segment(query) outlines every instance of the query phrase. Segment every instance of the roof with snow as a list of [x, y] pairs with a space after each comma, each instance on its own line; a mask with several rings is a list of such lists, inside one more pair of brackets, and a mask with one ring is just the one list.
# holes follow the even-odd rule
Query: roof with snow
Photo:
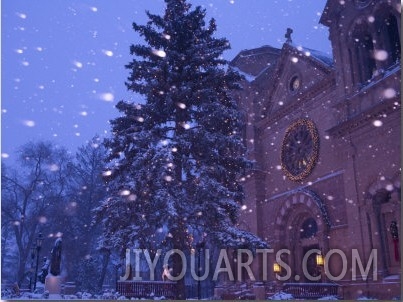
[[240, 73], [244, 75], [247, 80], [251, 82], [262, 73], [268, 69], [274, 68], [279, 57], [281, 53], [281, 49], [275, 48], [271, 46], [266, 45], [261, 47], [248, 50], [244, 50], [239, 53], [230, 63], [230, 67], [237, 69]]
[[261, 47], [242, 51], [230, 62], [230, 66], [244, 76], [247, 81], [251, 82], [257, 79], [260, 75], [270, 73], [275, 70], [277, 63], [283, 52], [292, 51], [298, 52], [308, 59], [312, 60], [326, 68], [332, 68], [334, 64], [333, 58], [325, 53], [315, 50], [297, 45], [290, 42], [285, 42], [282, 49], [280, 49], [267, 45]]

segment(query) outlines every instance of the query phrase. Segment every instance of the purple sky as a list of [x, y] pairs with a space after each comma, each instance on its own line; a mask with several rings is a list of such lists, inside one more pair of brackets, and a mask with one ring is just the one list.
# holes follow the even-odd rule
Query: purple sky
[[[73, 152], [96, 134], [103, 136], [109, 135], [109, 120], [119, 115], [114, 106], [120, 99], [142, 101], [137, 97], [127, 92], [124, 83], [129, 73], [124, 67], [131, 59], [129, 52], [130, 44], [143, 42], [130, 27], [133, 21], [142, 24], [146, 22], [145, 9], [157, 14], [163, 14], [164, 0], [100, 0], [96, 1], [42, 0], [38, 1], [26, 0], [2, 1], [2, 63], [1, 101], [2, 109], [2, 158], [6, 163], [15, 159], [15, 153], [18, 147], [31, 140], [48, 140], [64, 146]], [[326, 0], [190, 0], [193, 6], [200, 5], [206, 8], [208, 18], [215, 17], [218, 26], [217, 37], [225, 37], [230, 41], [232, 49], [223, 55], [230, 61], [242, 50], [268, 45], [280, 48], [285, 40], [284, 35], [287, 27], [294, 28], [293, 43], [330, 54], [330, 44], [327, 29], [318, 23]]]

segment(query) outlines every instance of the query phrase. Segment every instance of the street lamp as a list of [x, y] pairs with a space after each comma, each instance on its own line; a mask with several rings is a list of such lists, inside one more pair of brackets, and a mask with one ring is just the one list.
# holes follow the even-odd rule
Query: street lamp
[[39, 253], [44, 239], [42, 233], [39, 233], [37, 238], [36, 239], [36, 250], [37, 252], [36, 257], [37, 255], [36, 264], [35, 272], [34, 285], [34, 291], [36, 290], [37, 276], [38, 272], [39, 258]]
[[275, 274], [279, 274], [281, 272], [281, 268], [279, 264], [276, 262], [274, 262], [273, 265], [273, 271]]
[[30, 272], [29, 289], [31, 292], [32, 288], [32, 281], [33, 269], [35, 254], [36, 246], [34, 245], [32, 245], [30, 249], [31, 263]]
[[324, 258], [322, 254], [320, 253], [319, 252], [316, 256], [316, 262], [318, 266], [323, 266], [324, 264]]
[[316, 255], [316, 262], [320, 275], [320, 279], [322, 283], [322, 277], [323, 279], [322, 272], [322, 266], [324, 270], [324, 261], [325, 263], [324, 256], [322, 254], [322, 252], [321, 252]]
[[[200, 278], [201, 264], [201, 254], [202, 250], [205, 246], [205, 241], [203, 240], [196, 244], [196, 248], [198, 252], [198, 266], [199, 276]], [[201, 300], [201, 282], [199, 277], [198, 280], [198, 300]]]

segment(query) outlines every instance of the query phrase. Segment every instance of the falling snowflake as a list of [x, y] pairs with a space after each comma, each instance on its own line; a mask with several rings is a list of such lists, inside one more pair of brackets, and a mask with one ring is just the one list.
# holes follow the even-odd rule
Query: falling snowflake
[[153, 54], [162, 58], [166, 57], [166, 55], [165, 51], [161, 50], [153, 50], [152, 52]]
[[78, 68], [82, 68], [83, 66], [83, 64], [81, 62], [77, 61], [73, 61], [73, 64]]
[[381, 127], [383, 124], [381, 120], [374, 120], [373, 123], [374, 126], [377, 127]]
[[25, 120], [24, 119], [23, 124], [28, 127], [33, 127], [35, 126], [35, 122], [32, 120]]
[[383, 95], [384, 97], [388, 99], [391, 98], [395, 97], [396, 96], [396, 92], [395, 89], [392, 88], [388, 88], [384, 90]]
[[16, 15], [22, 19], [26, 19], [27, 17], [27, 15], [23, 13], [16, 13]]
[[114, 101], [114, 95], [111, 93], [101, 93], [99, 96], [100, 99], [107, 102], [111, 102]]
[[122, 196], [128, 196], [132, 193], [128, 190], [126, 188], [125, 190], [121, 190], [119, 194]]
[[388, 56], [388, 55], [387, 51], [383, 50], [375, 50], [374, 55], [375, 59], [379, 61], [383, 61], [387, 60]]
[[102, 52], [107, 56], [112, 57], [113, 56], [113, 52], [110, 50], [104, 50], [103, 48]]
[[101, 174], [104, 176], [108, 176], [112, 175], [112, 171], [110, 170], [106, 170], [108, 171], [105, 171]]

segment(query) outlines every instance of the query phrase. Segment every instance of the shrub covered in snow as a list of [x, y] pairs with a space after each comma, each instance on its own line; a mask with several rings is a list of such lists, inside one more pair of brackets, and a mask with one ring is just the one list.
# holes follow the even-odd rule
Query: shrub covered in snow
[[281, 291], [274, 294], [274, 295], [268, 298], [270, 300], [294, 300], [294, 297], [290, 294], [289, 294]]

